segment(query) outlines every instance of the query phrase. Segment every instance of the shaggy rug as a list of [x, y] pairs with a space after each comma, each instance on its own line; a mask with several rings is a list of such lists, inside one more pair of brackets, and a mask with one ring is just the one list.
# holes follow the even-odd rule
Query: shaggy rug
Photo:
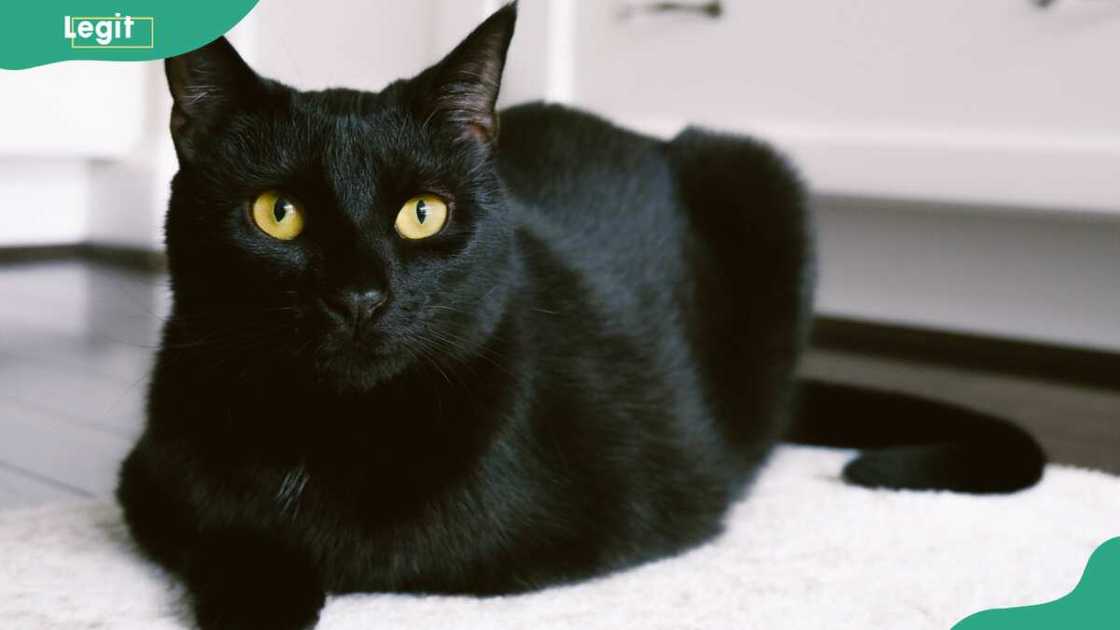
[[[1052, 464], [1039, 486], [1014, 495], [981, 497], [946, 493], [877, 491], [845, 486], [836, 476], [850, 452], [785, 446], [777, 451], [748, 496], [731, 510], [724, 536], [686, 554], [585, 583], [524, 595], [486, 599], [372, 594], [331, 598], [323, 612], [320, 630], [554, 628], [589, 629], [944, 628], [981, 609], [1039, 603], [1063, 596], [1075, 586], [1093, 549], [1120, 532], [1120, 477]], [[189, 627], [179, 588], [157, 568], [139, 559], [130, 543], [117, 508], [109, 502], [91, 502], [0, 513], [0, 627], [24, 630], [97, 628], [159, 630]]]

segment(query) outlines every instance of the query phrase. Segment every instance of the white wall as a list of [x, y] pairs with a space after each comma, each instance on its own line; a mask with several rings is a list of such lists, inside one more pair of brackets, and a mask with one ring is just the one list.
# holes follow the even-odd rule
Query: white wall
[[139, 137], [129, 152], [115, 159], [103, 159], [90, 162], [91, 190], [87, 204], [88, 226], [85, 240], [106, 245], [155, 249], [161, 247], [163, 216], [169, 194], [169, 184], [177, 166], [168, 130], [171, 101], [165, 82], [162, 62], [141, 63], [142, 72], [137, 89], [142, 108], [137, 112], [133, 127], [139, 130]]
[[0, 246], [76, 243], [86, 239], [91, 223], [88, 210], [94, 187], [93, 163], [118, 159], [133, 154], [143, 133], [141, 115], [144, 105], [141, 93], [144, 70], [142, 64], [103, 64], [71, 62], [20, 71], [0, 71]]
[[90, 159], [119, 157], [131, 151], [143, 132], [134, 123], [143, 105], [139, 88], [142, 82], [143, 64], [72, 61], [18, 71], [0, 71], [0, 147], [0, 154], [11, 157], [85, 158]]
[[391, 81], [417, 73], [433, 60], [436, 22], [435, 0], [384, 0], [356, 2], [345, 0], [316, 0], [315, 2], [277, 1], [262, 1], [251, 14], [252, 41], [242, 52], [260, 73], [304, 89], [320, 89], [328, 87], [347, 87], [377, 91]]

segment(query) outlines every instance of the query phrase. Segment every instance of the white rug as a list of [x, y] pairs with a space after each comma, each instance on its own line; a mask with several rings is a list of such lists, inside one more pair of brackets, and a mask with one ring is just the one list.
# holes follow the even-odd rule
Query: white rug
[[[946, 628], [971, 613], [987, 608], [1039, 603], [1065, 595], [1076, 584], [1093, 549], [1120, 532], [1120, 477], [1051, 465], [1041, 485], [1013, 496], [982, 497], [937, 493], [874, 491], [845, 486], [836, 477], [849, 452], [784, 446], [778, 451], [748, 497], [733, 509], [725, 536], [693, 552], [588, 583], [520, 596], [489, 599], [373, 595], [332, 598], [323, 613], [320, 630], [553, 628], [592, 629], [906, 628]], [[106, 502], [63, 505], [24, 511], [0, 512], [0, 627], [23, 630], [100, 628], [158, 630], [186, 627], [179, 592], [165, 575], [133, 554], [117, 508]]]

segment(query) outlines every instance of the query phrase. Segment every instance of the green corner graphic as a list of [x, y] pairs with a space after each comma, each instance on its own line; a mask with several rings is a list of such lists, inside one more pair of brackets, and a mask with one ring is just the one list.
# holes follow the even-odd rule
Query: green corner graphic
[[1120, 536], [1104, 542], [1091, 556], [1081, 579], [1075, 588], [1068, 595], [1049, 603], [1023, 607], [988, 610], [971, 615], [954, 626], [953, 630], [1113, 630], [1120, 628]]
[[5, 25], [9, 26], [0, 42], [0, 69], [19, 70], [66, 60], [137, 61], [160, 59], [180, 54], [200, 47], [229, 31], [257, 4], [256, 0], [33, 0], [7, 3], [1, 11]]

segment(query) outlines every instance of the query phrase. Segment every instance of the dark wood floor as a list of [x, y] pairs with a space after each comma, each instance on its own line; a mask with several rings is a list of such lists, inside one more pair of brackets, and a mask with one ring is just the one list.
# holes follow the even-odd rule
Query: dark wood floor
[[142, 425], [142, 403], [151, 356], [160, 322], [168, 302], [163, 278], [77, 262], [0, 266], [0, 509], [37, 504], [67, 497], [109, 495], [115, 485], [116, 468]]
[[[117, 268], [76, 261], [0, 266], [0, 509], [28, 506], [71, 497], [108, 496], [113, 490], [117, 467], [142, 425], [142, 404], [153, 347], [169, 301], [164, 276], [122, 271]], [[1120, 392], [1004, 375], [924, 365], [920, 363], [818, 350], [807, 356], [804, 372], [829, 379], [900, 389], [961, 403], [1016, 418], [1036, 432], [1057, 461], [1120, 472]]]
[[1067, 383], [885, 358], [819, 350], [809, 352], [801, 368], [804, 374], [838, 382], [892, 389], [956, 403], [1011, 419], [1037, 436], [1053, 461], [1120, 474], [1120, 391], [1075, 385]]

